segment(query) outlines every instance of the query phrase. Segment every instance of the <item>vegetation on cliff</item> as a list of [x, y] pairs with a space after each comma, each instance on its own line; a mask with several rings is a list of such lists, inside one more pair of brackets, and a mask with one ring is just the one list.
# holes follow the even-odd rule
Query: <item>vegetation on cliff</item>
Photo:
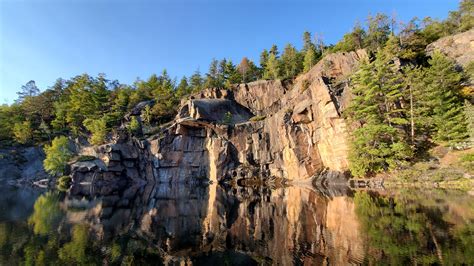
[[[130, 133], [139, 133], [140, 123], [151, 125], [162, 124], [174, 119], [180, 98], [208, 87], [231, 87], [231, 84], [254, 81], [260, 79], [290, 79], [309, 70], [326, 54], [364, 49], [369, 51], [370, 57], [351, 78], [354, 95], [353, 104], [345, 113], [354, 128], [352, 136], [351, 171], [356, 177], [401, 167], [421, 154], [433, 143], [455, 146], [467, 138], [470, 126], [466, 124], [465, 105], [469, 107], [472, 91], [463, 90], [462, 84], [468, 80], [469, 74], [459, 72], [454, 63], [439, 53], [429, 56], [425, 53], [426, 45], [444, 36], [472, 29], [474, 5], [472, 1], [463, 0], [458, 11], [452, 11], [444, 22], [426, 18], [421, 23], [415, 18], [398, 29], [398, 22], [383, 14], [368, 17], [366, 25], [358, 24], [335, 45], [325, 45], [321, 38], [313, 38], [310, 32], [303, 33], [303, 46], [300, 50], [288, 43], [281, 53], [276, 45], [261, 52], [259, 66], [246, 57], [237, 65], [228, 59], [212, 60], [207, 73], [194, 72], [189, 78], [184, 77], [179, 81], [170, 77], [165, 69], [160, 75], [151, 75], [147, 80], [138, 80], [131, 85], [121, 84], [100, 74], [96, 77], [85, 74], [74, 77], [68, 80], [58, 79], [53, 86], [41, 93], [33, 81], [28, 82], [18, 94], [18, 99], [13, 105], [0, 105], [0, 144], [41, 144], [59, 136], [88, 137], [91, 144], [98, 145], [106, 142], [108, 134], [123, 122], [127, 113], [133, 110], [138, 103], [148, 101], [153, 103], [144, 108], [139, 119], [133, 115], [128, 126]], [[65, 158], [64, 154], [56, 154], [62, 158], [53, 160], [52, 156], [62, 149], [54, 149], [54, 140], [52, 147], [46, 146], [48, 157], [44, 166], [52, 173], [59, 174]]]

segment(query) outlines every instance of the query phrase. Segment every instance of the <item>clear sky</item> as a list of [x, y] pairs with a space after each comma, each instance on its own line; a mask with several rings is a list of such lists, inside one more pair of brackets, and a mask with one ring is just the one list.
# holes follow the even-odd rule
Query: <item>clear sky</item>
[[206, 73], [210, 59], [230, 58], [235, 63], [239, 63], [242, 57], [246, 56], [258, 63], [259, 54], [265, 48], [270, 48], [272, 44], [277, 44], [281, 50], [286, 43], [290, 42], [300, 48], [303, 30], [321, 34], [326, 43], [334, 43], [350, 30], [356, 21], [364, 22], [367, 15], [382, 12], [396, 15], [397, 19], [407, 21], [414, 16], [425, 17], [445, 18], [449, 11], [457, 8], [458, 0], [314, 0], [310, 1], [286, 0], [183, 0], [153, 1], [127, 0], [0, 0], [0, 103], [12, 103], [22, 85], [33, 79], [42, 91], [52, 85], [57, 78], [68, 78], [84, 73], [95, 75], [105, 73], [109, 79], [117, 79], [123, 83], [131, 83], [139, 77], [143, 79], [166, 68], [172, 77], [192, 74], [197, 68]]

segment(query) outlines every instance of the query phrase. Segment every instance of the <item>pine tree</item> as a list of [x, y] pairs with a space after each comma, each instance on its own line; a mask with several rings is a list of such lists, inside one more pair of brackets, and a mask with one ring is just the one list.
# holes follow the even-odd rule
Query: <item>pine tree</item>
[[275, 54], [271, 53], [268, 60], [266, 68], [264, 69], [264, 73], [263, 77], [266, 79], [277, 79], [281, 77], [280, 74], [281, 70], [280, 69], [280, 63]]
[[303, 72], [308, 72], [316, 63], [317, 62], [316, 53], [314, 49], [311, 49], [307, 50], [304, 57], [303, 68]]
[[17, 92], [18, 98], [16, 101], [17, 102], [22, 102], [25, 98], [35, 96], [37, 96], [39, 93], [40, 92], [38, 87], [36, 86], [35, 81], [32, 80], [30, 81], [21, 87], [21, 91], [19, 92]]
[[180, 81], [177, 87], [176, 92], [176, 96], [178, 99], [182, 98], [186, 95], [190, 94], [191, 92], [191, 88], [188, 83], [186, 76], [183, 76]]
[[194, 92], [198, 92], [202, 90], [203, 88], [203, 82], [204, 82], [200, 72], [198, 68], [190, 78], [190, 83], [191, 91]]
[[464, 115], [463, 102], [460, 93], [462, 75], [456, 71], [455, 63], [439, 52], [435, 52], [429, 62], [430, 66], [425, 77], [427, 103], [427, 108], [432, 110], [435, 134], [434, 135], [435, 140], [442, 142], [446, 142], [452, 146], [459, 142], [464, 141], [467, 137], [467, 130], [466, 119]]
[[303, 69], [302, 65], [303, 61], [301, 56], [294, 46], [290, 44], [288, 44], [285, 48], [283, 53], [281, 57], [283, 76], [286, 78], [292, 78], [301, 73], [302, 69]]
[[356, 127], [351, 134], [352, 141], [349, 156], [351, 173], [356, 176], [362, 176], [398, 167], [405, 164], [413, 155], [412, 149], [408, 144], [408, 139], [407, 127], [408, 123], [406, 109], [402, 107], [404, 103], [403, 94], [403, 78], [391, 59], [391, 55], [385, 50], [380, 50], [377, 54], [376, 60], [370, 63], [366, 61], [361, 64], [359, 71], [352, 77], [354, 98], [346, 113], [351, 124]]
[[269, 58], [269, 52], [265, 49], [264, 49], [261, 54], [260, 57], [260, 61], [259, 63], [262, 70], [263, 70], [267, 67], [267, 63]]

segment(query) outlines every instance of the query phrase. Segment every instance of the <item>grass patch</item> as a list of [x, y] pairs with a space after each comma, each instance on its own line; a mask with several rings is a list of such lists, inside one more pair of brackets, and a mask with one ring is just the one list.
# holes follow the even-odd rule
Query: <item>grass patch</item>
[[256, 115], [258, 116], [255, 116], [249, 119], [250, 121], [255, 122], [264, 120], [266, 117], [267, 116]]

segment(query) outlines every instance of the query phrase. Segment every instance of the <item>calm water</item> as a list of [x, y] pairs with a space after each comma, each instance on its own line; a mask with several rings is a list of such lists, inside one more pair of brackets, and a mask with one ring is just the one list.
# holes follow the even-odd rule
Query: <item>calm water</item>
[[395, 265], [418, 264], [435, 264], [474, 265], [474, 197], [463, 192], [436, 190], [428, 191], [356, 192], [345, 189], [321, 192], [313, 188], [224, 188], [215, 184], [203, 187], [186, 185], [162, 185], [131, 187], [114, 195], [99, 195], [91, 188], [85, 187], [74, 196], [63, 193], [20, 189], [6, 186], [0, 187], [0, 265], [98, 265], [191, 264], [198, 265], [304, 265], [390, 264]]

